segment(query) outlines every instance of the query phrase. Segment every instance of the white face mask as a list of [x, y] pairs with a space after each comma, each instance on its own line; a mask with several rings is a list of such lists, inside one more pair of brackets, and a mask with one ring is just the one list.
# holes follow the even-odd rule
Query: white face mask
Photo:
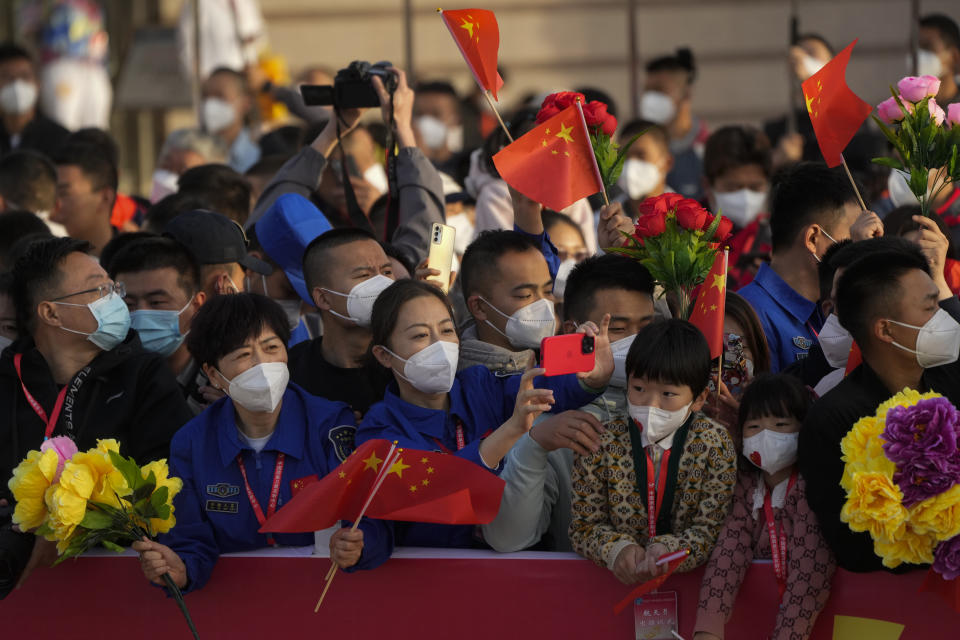
[[377, 189], [380, 194], [386, 193], [389, 189], [389, 184], [386, 172], [382, 164], [376, 162], [363, 172], [363, 179]]
[[259, 364], [247, 370], [230, 380], [218, 370], [217, 371], [229, 384], [227, 393], [235, 403], [251, 412], [273, 412], [279, 405], [289, 380], [289, 373], [286, 362], [272, 362]]
[[817, 73], [825, 66], [826, 62], [821, 61], [813, 57], [808, 54], [804, 54], [801, 62], [804, 74], [805, 74], [803, 80], [805, 80]]
[[664, 125], [668, 124], [673, 121], [676, 115], [676, 106], [671, 98], [662, 92], [650, 90], [643, 93], [641, 97], [640, 111], [644, 119], [651, 121], [657, 124]]
[[628, 402], [628, 409], [630, 417], [635, 421], [650, 443], [658, 444], [666, 449], [670, 448], [672, 442], [660, 444], [666, 439], [677, 431], [684, 423], [689, 415], [692, 404], [692, 401], [678, 411], [670, 411], [650, 406], [639, 406]]
[[640, 200], [653, 191], [662, 181], [663, 175], [659, 167], [653, 163], [633, 158], [629, 158], [624, 161], [623, 168], [617, 182], [618, 186], [625, 191], [632, 200]]
[[394, 369], [394, 373], [408, 382], [423, 393], [448, 393], [452, 387], [457, 371], [459, 351], [459, 344], [440, 340], [419, 351], [408, 359], [402, 358], [384, 346], [382, 348], [390, 354], [405, 363], [403, 375]]
[[[943, 66], [939, 57], [935, 52], [925, 49], [918, 49], [918, 60], [917, 75], [920, 76], [928, 75], [940, 78], [943, 71]], [[907, 56], [907, 70], [912, 73], [913, 65], [913, 57], [909, 53]]]
[[539, 349], [543, 338], [555, 335], [556, 321], [553, 303], [549, 300], [542, 298], [520, 309], [508, 316], [495, 307], [484, 298], [480, 297], [490, 308], [500, 315], [508, 319], [503, 332], [488, 320], [484, 322], [507, 339], [513, 347], [520, 348]]
[[637, 334], [634, 334], [611, 343], [610, 346], [612, 352], [614, 364], [614, 371], [608, 385], [619, 388], [625, 388], [627, 379], [625, 368], [625, 361], [630, 348]]
[[771, 475], [795, 463], [797, 459], [798, 437], [800, 433], [782, 433], [765, 429], [759, 433], [743, 438], [743, 454], [756, 466]]
[[462, 125], [458, 125], [453, 127], [448, 127], [446, 138], [446, 143], [447, 149], [453, 153], [459, 153], [463, 148], [463, 142], [464, 134]]
[[562, 301], [564, 295], [566, 283], [570, 274], [578, 262], [572, 258], [568, 258], [559, 265], [556, 276], [554, 280], [553, 295], [558, 301]]
[[916, 326], [892, 320], [887, 321], [897, 325], [914, 329], [919, 331], [916, 343], [916, 350], [904, 346], [896, 342], [891, 343], [906, 351], [916, 354], [918, 364], [924, 368], [931, 368], [950, 364], [957, 361], [960, 350], [960, 325], [944, 309], [938, 309], [934, 315], [921, 327]]
[[179, 175], [171, 171], [164, 169], [156, 169], [153, 174], [150, 198], [151, 203], [155, 203], [167, 196], [178, 192], [178, 183]]
[[917, 205], [920, 202], [910, 188], [904, 173], [897, 170], [891, 170], [887, 182], [888, 193], [891, 201], [895, 206]]
[[473, 238], [475, 226], [470, 220], [466, 213], [461, 213], [448, 217], [445, 223], [455, 229], [455, 253], [462, 255], [466, 250]]
[[232, 125], [237, 120], [237, 113], [235, 107], [230, 103], [218, 98], [207, 98], [202, 102], [201, 109], [202, 120], [206, 130], [211, 133], [220, 133]]
[[714, 192], [714, 198], [716, 205], [716, 212], [730, 219], [737, 228], [744, 228], [753, 222], [763, 210], [766, 202], [766, 193], [745, 188], [731, 192]]
[[330, 309], [330, 313], [339, 318], [350, 321], [361, 327], [370, 327], [373, 306], [380, 293], [393, 284], [395, 281], [383, 275], [378, 274], [354, 286], [348, 294], [326, 289], [322, 289], [331, 294], [347, 298], [347, 317]]
[[448, 129], [445, 123], [433, 116], [425, 115], [416, 119], [415, 124], [420, 135], [421, 141], [425, 147], [431, 150], [437, 150], [446, 147], [448, 136]]
[[818, 340], [828, 363], [834, 368], [842, 368], [846, 367], [853, 341], [852, 335], [844, 328], [840, 324], [836, 314], [831, 313], [826, 320], [819, 334]]
[[0, 336], [0, 353], [5, 349], [12, 344], [13, 340], [5, 336]]
[[37, 86], [33, 83], [22, 79], [17, 79], [0, 88], [0, 110], [8, 114], [15, 115], [23, 115], [30, 111], [36, 104], [38, 92]]

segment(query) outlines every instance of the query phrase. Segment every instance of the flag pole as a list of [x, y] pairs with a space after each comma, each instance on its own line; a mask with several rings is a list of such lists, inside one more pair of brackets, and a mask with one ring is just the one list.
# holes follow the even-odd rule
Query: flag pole
[[[591, 145], [591, 154], [592, 164], [597, 181], [600, 186], [605, 207], [610, 204], [606, 190], [593, 149], [592, 142]], [[579, 96], [575, 102], [583, 127], [583, 132], [587, 135], [589, 141], [589, 130], [587, 126], [580, 99]]]
[[[721, 340], [721, 347], [720, 354], [718, 358], [718, 374], [716, 394], [717, 406], [718, 412], [720, 405], [720, 392], [722, 376], [722, 371], [725, 352], [725, 344], [723, 344], [723, 340]], [[726, 278], [729, 266], [728, 261], [729, 251], [729, 247], [724, 247], [724, 254], [723, 265], [724, 277]], [[723, 308], [725, 317], [725, 307], [726, 285], [725, 283], [723, 292], [724, 298]], [[721, 317], [721, 325], [723, 319]]]
[[496, 107], [488, 89], [484, 89], [483, 94], [486, 100], [496, 117], [501, 127], [505, 133], [511, 144], [515, 141], [502, 118], [501, 115]]
[[843, 167], [854, 191], [862, 211], [868, 211], [864, 200], [858, 188], [843, 154], [841, 152], [840, 156]]

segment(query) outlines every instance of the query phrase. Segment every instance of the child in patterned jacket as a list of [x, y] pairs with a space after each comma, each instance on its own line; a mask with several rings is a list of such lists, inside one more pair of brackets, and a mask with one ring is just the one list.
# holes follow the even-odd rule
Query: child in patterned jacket
[[710, 351], [702, 332], [686, 321], [668, 320], [648, 325], [637, 334], [626, 357], [626, 412], [615, 412], [604, 425], [599, 450], [575, 459], [572, 477], [572, 520], [569, 533], [574, 551], [611, 570], [625, 585], [643, 582], [666, 572], [666, 565], [655, 564], [661, 555], [682, 550], [691, 552], [677, 570], [689, 571], [707, 560], [726, 517], [736, 482], [736, 452], [729, 433], [700, 412], [708, 394], [707, 386], [711, 373]]
[[733, 498], [733, 507], [714, 548], [701, 585], [694, 640], [718, 640], [724, 638], [724, 625], [730, 618], [737, 594], [746, 571], [754, 559], [772, 559], [774, 576], [778, 587], [780, 605], [771, 639], [776, 640], [803, 640], [809, 637], [817, 617], [828, 599], [835, 562], [830, 549], [823, 539], [816, 519], [806, 502], [804, 481], [796, 472], [798, 434], [811, 402], [810, 391], [792, 376], [767, 374], [757, 377], [744, 392], [739, 411], [739, 420], [743, 435], [743, 455], [752, 465], [742, 470]]

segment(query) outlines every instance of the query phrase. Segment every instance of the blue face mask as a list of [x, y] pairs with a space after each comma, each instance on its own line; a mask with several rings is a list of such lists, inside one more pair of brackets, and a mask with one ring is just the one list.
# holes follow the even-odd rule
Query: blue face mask
[[181, 334], [179, 316], [192, 304], [192, 297], [180, 311], [164, 310], [138, 310], [131, 313], [131, 327], [137, 331], [144, 349], [167, 358], [177, 350], [185, 338], [185, 334]]
[[131, 322], [130, 314], [123, 298], [114, 292], [86, 305], [62, 302], [55, 302], [55, 304], [78, 307], [87, 307], [98, 322], [98, 328], [92, 333], [74, 330], [66, 327], [59, 327], [64, 330], [73, 333], [87, 336], [87, 339], [103, 350], [108, 351], [120, 344], [126, 338]]

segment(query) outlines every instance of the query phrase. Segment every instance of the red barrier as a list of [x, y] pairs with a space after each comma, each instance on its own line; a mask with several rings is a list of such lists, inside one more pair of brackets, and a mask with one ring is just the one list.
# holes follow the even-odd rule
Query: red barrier
[[[633, 638], [633, 610], [614, 616], [612, 606], [629, 591], [609, 572], [568, 554], [502, 554], [457, 552], [446, 558], [394, 557], [378, 570], [338, 576], [319, 613], [312, 613], [330, 561], [307, 556], [309, 549], [290, 549], [221, 558], [207, 587], [185, 598], [203, 640], [250, 638], [376, 638], [430, 640], [437, 638], [479, 639], [544, 638]], [[0, 603], [5, 638], [17, 633], [36, 638], [187, 638], [190, 634], [174, 602], [147, 584], [134, 557], [84, 557], [51, 569], [38, 570], [23, 587]], [[827, 609], [822, 613], [812, 637], [817, 640], [859, 640], [865, 636], [833, 637], [834, 614], [885, 620], [906, 625], [900, 640], [924, 640], [957, 637], [960, 616], [931, 594], [917, 592], [924, 572], [896, 576], [884, 573], [857, 574], [838, 571]], [[776, 613], [776, 587], [769, 563], [755, 563], [749, 571], [725, 637], [734, 640], [759, 640], [768, 636]], [[663, 588], [679, 591], [680, 635], [691, 640], [702, 570], [672, 576]], [[410, 556], [413, 550], [403, 550], [397, 555]]]

